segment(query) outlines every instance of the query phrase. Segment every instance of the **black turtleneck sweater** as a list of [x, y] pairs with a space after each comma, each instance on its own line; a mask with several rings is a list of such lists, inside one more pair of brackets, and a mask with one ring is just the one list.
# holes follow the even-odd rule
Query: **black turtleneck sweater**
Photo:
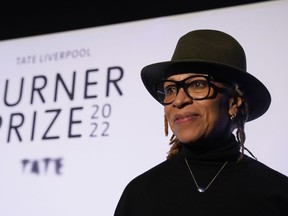
[[[137, 177], [130, 182], [125, 189], [119, 201], [114, 216], [193, 216], [191, 215], [204, 216], [217, 215], [222, 216], [251, 215], [288, 216], [288, 178], [282, 174], [251, 158], [245, 155], [240, 162], [236, 162], [239, 156], [239, 146], [236, 141], [232, 141], [231, 143], [215, 150], [201, 154], [195, 154], [183, 144], [179, 154], [165, 161]], [[206, 191], [203, 193], [198, 192], [197, 188], [185, 161], [186, 157], [198, 185], [205, 188], [227, 160], [228, 162], [224, 168]]]

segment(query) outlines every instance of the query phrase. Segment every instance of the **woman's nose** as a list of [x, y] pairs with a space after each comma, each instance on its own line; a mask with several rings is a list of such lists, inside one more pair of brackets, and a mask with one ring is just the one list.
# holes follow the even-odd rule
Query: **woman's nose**
[[189, 104], [193, 103], [193, 99], [189, 97], [186, 93], [183, 88], [180, 88], [177, 94], [173, 103], [171, 104], [175, 107], [180, 108]]

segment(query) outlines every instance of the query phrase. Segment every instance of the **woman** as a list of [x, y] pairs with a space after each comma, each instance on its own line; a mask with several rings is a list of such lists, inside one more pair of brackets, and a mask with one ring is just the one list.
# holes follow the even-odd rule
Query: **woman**
[[179, 216], [196, 215], [288, 215], [288, 181], [287, 177], [257, 161], [250, 152], [250, 157], [244, 153], [245, 134], [244, 129], [245, 122], [254, 120], [262, 115], [268, 110], [271, 100], [270, 94], [266, 87], [256, 78], [246, 71], [246, 59], [244, 51], [240, 44], [231, 36], [223, 32], [212, 30], [196, 30], [186, 34], [179, 39], [171, 61], [156, 63], [144, 67], [141, 72], [142, 81], [151, 95], [164, 106], [165, 117], [165, 132], [168, 136], [168, 126], [173, 133], [170, 142], [171, 148], [165, 161], [132, 180], [125, 189], [115, 211], [115, 216], [164, 215]]

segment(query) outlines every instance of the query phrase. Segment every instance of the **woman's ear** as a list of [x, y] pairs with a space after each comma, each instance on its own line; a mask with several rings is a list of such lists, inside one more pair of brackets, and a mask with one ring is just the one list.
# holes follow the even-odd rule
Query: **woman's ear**
[[235, 117], [237, 115], [238, 109], [242, 104], [243, 103], [243, 99], [241, 97], [237, 96], [235, 97], [230, 98], [228, 104], [229, 102], [229, 115], [231, 119]]

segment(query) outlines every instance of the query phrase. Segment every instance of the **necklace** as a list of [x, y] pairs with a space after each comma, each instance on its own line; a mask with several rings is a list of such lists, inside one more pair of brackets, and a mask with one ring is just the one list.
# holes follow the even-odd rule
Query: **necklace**
[[224, 168], [228, 162], [228, 161], [225, 162], [217, 173], [206, 187], [200, 187], [197, 182], [190, 167], [186, 158], [186, 157], [184, 158], [187, 166], [189, 170], [195, 184], [197, 188], [198, 192], [203, 193], [207, 190], [217, 177]]

